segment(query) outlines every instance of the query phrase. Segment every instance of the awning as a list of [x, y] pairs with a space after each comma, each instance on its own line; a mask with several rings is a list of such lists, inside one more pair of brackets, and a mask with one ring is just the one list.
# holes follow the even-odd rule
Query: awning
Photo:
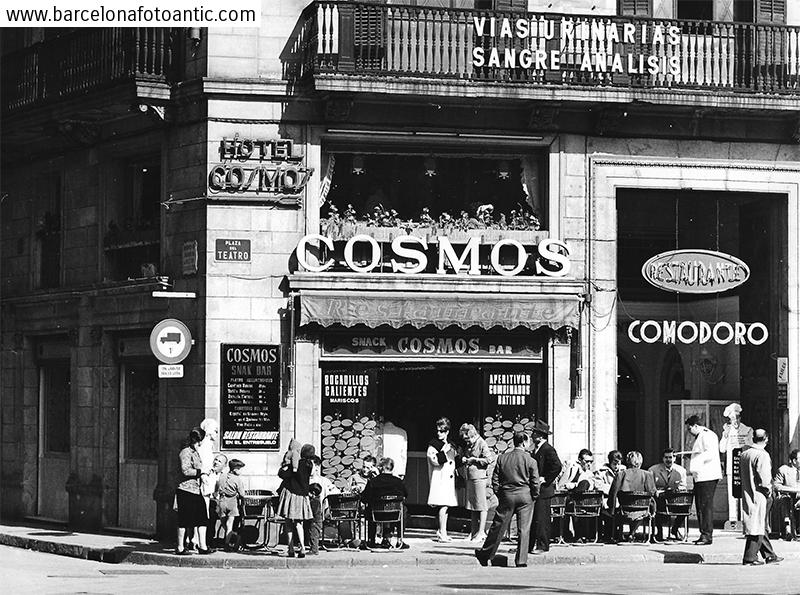
[[541, 327], [556, 329], [566, 326], [579, 328], [579, 296], [511, 294], [441, 294], [381, 293], [374, 294], [318, 291], [305, 291], [300, 293], [300, 326], [315, 323], [326, 327], [337, 324], [347, 327], [364, 324], [372, 329], [385, 324], [395, 328], [409, 325], [419, 328], [431, 325], [441, 329], [451, 326], [456, 326], [465, 329], [476, 326], [486, 329], [501, 327], [508, 329], [522, 327], [534, 330]]

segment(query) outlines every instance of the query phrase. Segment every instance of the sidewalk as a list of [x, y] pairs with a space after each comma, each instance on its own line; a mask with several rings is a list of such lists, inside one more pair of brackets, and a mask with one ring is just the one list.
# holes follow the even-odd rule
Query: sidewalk
[[[0, 524], [0, 544], [60, 555], [112, 563], [215, 568], [271, 568], [383, 566], [421, 566], [462, 564], [478, 565], [472, 553], [476, 545], [457, 539], [448, 545], [432, 541], [432, 532], [410, 530], [407, 535], [408, 550], [382, 550], [368, 551], [348, 550], [328, 551], [301, 559], [286, 557], [286, 546], [279, 546], [275, 552], [261, 550], [232, 553], [218, 551], [210, 555], [177, 556], [172, 553], [174, 545], [138, 538], [100, 534], [76, 533], [51, 527], [23, 525]], [[528, 565], [545, 564], [579, 565], [613, 563], [740, 563], [745, 542], [741, 535], [716, 530], [714, 536], [714, 544], [709, 546], [695, 546], [688, 542], [669, 542], [664, 544], [584, 545], [553, 545], [549, 553], [529, 556]], [[788, 560], [800, 560], [800, 542], [773, 541], [776, 553]], [[507, 557], [513, 562], [514, 543], [506, 542], [501, 547], [496, 564], [504, 565]], [[697, 536], [692, 532], [691, 540]]]

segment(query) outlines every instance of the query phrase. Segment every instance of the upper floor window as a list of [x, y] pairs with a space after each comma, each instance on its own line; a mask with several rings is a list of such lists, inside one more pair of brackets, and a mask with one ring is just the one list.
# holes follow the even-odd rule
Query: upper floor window
[[60, 173], [43, 177], [39, 186], [39, 192], [36, 198], [37, 212], [34, 247], [34, 287], [44, 289], [59, 287], [61, 283], [62, 263], [62, 201], [61, 178]]
[[652, 16], [652, 0], [618, 0], [618, 11], [620, 15], [627, 16], [648, 17]]
[[117, 180], [121, 182], [121, 189], [107, 205], [107, 225], [104, 236], [104, 246], [106, 257], [106, 278], [110, 280], [120, 280], [153, 277], [159, 274], [160, 258], [161, 167], [158, 156], [125, 165], [118, 165], [116, 169]]
[[676, 5], [676, 18], [690, 20], [699, 20], [710, 21], [714, 19], [713, 0], [677, 0]]

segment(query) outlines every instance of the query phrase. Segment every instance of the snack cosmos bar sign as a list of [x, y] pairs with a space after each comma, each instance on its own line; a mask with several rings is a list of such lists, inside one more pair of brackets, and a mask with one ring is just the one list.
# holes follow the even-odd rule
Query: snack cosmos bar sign
[[[408, 235], [395, 237], [388, 252], [383, 250], [376, 239], [368, 235], [360, 234], [349, 239], [344, 247], [344, 262], [349, 269], [358, 273], [370, 273], [383, 264], [390, 265], [393, 273], [416, 274], [424, 272], [428, 266], [428, 243], [424, 238]], [[523, 244], [513, 239], [501, 239], [492, 246], [490, 256], [490, 265], [497, 274], [509, 277], [519, 275], [526, 267], [530, 256], [536, 259], [534, 269], [536, 275], [551, 277], [566, 277], [570, 271], [569, 249], [565, 243], [556, 239], [545, 239], [538, 243], [531, 255]], [[481, 245], [479, 237], [472, 237], [459, 252], [447, 236], [439, 236], [437, 240], [438, 254], [436, 273], [442, 275], [449, 273], [476, 275], [481, 275], [479, 255]], [[318, 234], [309, 234], [300, 240], [297, 249], [298, 262], [303, 269], [310, 272], [324, 272], [335, 264], [333, 257], [322, 263], [311, 262], [308, 257], [315, 242], [324, 245], [330, 251], [334, 251], [334, 244], [331, 238]], [[354, 260], [354, 251], [362, 243], [367, 249], [367, 262]], [[511, 262], [501, 264], [501, 251], [505, 248], [505, 252], [513, 255]]]
[[646, 261], [642, 268], [642, 275], [648, 282], [657, 288], [672, 292], [697, 294], [722, 292], [735, 288], [747, 281], [750, 275], [749, 267], [738, 258], [724, 253], [704, 250], [676, 250], [659, 254]]
[[221, 162], [212, 166], [208, 176], [208, 186], [209, 194], [218, 198], [229, 198], [240, 195], [262, 198], [297, 198], [308, 182], [314, 170], [303, 165], [304, 156], [298, 153], [292, 141], [287, 139], [259, 139], [239, 138], [237, 134], [233, 139], [225, 138], [220, 142], [219, 150]]

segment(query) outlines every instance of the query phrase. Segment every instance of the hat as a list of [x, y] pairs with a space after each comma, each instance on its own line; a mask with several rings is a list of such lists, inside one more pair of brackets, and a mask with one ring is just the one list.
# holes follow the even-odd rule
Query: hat
[[532, 430], [533, 433], [537, 433], [547, 435], [552, 433], [548, 424], [540, 419], [537, 419]]
[[243, 461], [234, 458], [229, 461], [229, 467], [231, 470], [241, 468], [245, 466], [245, 464]]

